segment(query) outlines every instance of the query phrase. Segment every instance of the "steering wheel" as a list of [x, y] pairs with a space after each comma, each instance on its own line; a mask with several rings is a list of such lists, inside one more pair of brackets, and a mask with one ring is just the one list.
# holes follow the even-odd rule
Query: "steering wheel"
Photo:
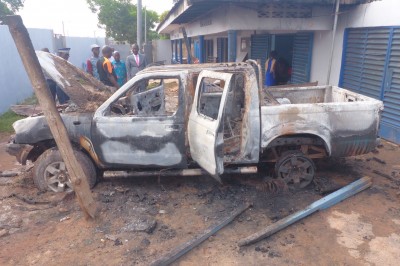
[[112, 112], [118, 114], [124, 115], [126, 114], [126, 110], [122, 104], [117, 103], [113, 103], [110, 105], [111, 111]]

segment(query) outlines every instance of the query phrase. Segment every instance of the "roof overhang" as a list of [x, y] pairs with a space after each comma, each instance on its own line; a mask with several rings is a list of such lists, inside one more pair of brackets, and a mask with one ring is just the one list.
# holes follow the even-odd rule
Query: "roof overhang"
[[[276, 4], [278, 3], [287, 4], [321, 5], [331, 5], [335, 4], [336, 0], [211, 0], [176, 0], [175, 4], [166, 17], [157, 27], [157, 32], [161, 33], [165, 29], [172, 24], [183, 24], [188, 23], [194, 20], [209, 11], [214, 9], [219, 8], [227, 4], [256, 5], [273, 3]], [[375, 1], [381, 1], [379, 0], [340, 0], [342, 5], [355, 5], [369, 3]]]

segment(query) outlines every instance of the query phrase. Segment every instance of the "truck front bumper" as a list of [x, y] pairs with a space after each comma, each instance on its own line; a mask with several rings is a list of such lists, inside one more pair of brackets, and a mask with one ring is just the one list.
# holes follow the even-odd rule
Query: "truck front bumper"
[[6, 152], [11, 155], [16, 157], [17, 161], [23, 165], [26, 165], [27, 158], [30, 152], [33, 148], [33, 146], [28, 144], [18, 144], [11, 142], [7, 144], [6, 148]]

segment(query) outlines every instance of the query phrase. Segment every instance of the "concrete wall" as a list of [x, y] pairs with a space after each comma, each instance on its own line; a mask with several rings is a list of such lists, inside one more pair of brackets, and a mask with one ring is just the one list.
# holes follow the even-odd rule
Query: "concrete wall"
[[120, 44], [118, 45], [109, 45], [113, 48], [120, 53], [121, 60], [125, 62], [126, 62], [126, 58], [131, 54], [131, 49], [129, 44]]
[[[26, 73], [19, 55], [7, 26], [0, 26], [0, 38], [1, 42], [0, 57], [2, 60], [3, 64], [0, 68], [0, 114], [1, 114], [8, 110], [9, 106], [22, 101], [31, 96], [33, 92], [29, 79]], [[53, 30], [37, 29], [28, 29], [33, 45], [36, 50], [39, 50], [46, 47], [53, 51]]]
[[[385, 0], [357, 6], [349, 12], [346, 12], [339, 16], [339, 20], [336, 37], [335, 37], [333, 61], [331, 74], [329, 83], [333, 85], [338, 85], [342, 58], [344, 31], [346, 28], [365, 27], [394, 26], [400, 26], [400, 15], [399, 17], [400, 4], [400, 0]], [[327, 79], [328, 63], [332, 38], [332, 31], [325, 31], [321, 32], [316, 32], [314, 37], [313, 58], [311, 72], [311, 81], [319, 81], [320, 84], [325, 84]]]
[[105, 39], [103, 38], [79, 37], [70, 37], [66, 36], [65, 39], [66, 43], [66, 47], [67, 47], [71, 48], [69, 61], [74, 65], [78, 67], [83, 69], [83, 65], [86, 61], [92, 55], [90, 46], [93, 44], [98, 44], [101, 48], [105, 43]]
[[171, 46], [171, 41], [169, 40], [154, 40], [152, 41], [153, 49], [153, 61], [156, 62], [161, 61], [165, 61], [165, 64], [171, 64], [172, 53]]

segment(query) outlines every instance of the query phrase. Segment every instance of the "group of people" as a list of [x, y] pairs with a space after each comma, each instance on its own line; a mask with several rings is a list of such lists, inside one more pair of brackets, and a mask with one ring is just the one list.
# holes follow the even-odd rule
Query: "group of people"
[[126, 64], [121, 58], [120, 53], [109, 46], [103, 46], [101, 50], [102, 56], [100, 56], [100, 46], [94, 44], [91, 46], [92, 56], [86, 61], [86, 71], [94, 77], [100, 80], [105, 85], [114, 87], [118, 89], [129, 80], [135, 76], [137, 72], [145, 68], [147, 64], [146, 57], [142, 54], [139, 53], [139, 47], [137, 44], [133, 44], [131, 48], [132, 54], [126, 58]]
[[[86, 62], [85, 67], [85, 71], [106, 85], [114, 87], [117, 89], [119, 88], [136, 75], [136, 73], [145, 68], [147, 64], [145, 55], [139, 53], [139, 46], [134, 43], [131, 47], [132, 54], [126, 58], [126, 63], [122, 60], [120, 53], [109, 46], [106, 45], [102, 47], [100, 57], [100, 45], [94, 44], [90, 46], [92, 54], [91, 56]], [[56, 83], [56, 82], [45, 74], [46, 81], [53, 97], [56, 100], [61, 104], [65, 104], [69, 101], [69, 97]], [[58, 56], [68, 61], [70, 54], [70, 48], [62, 48], [57, 51]], [[43, 48], [42, 51], [49, 52], [49, 48]]]

